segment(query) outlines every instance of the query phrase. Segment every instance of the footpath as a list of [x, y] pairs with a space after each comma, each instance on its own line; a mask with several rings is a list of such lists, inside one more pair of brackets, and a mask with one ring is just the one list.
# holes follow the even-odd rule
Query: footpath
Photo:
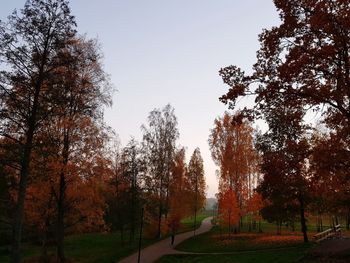
[[[174, 249], [176, 246], [185, 240], [193, 237], [194, 233], [193, 231], [189, 231], [175, 236], [175, 241], [173, 245], [171, 245], [171, 237], [167, 238], [149, 246], [141, 250], [141, 254], [140, 261], [142, 263], [150, 263], [154, 262], [161, 257], [165, 255], [174, 254], [192, 254], [194, 253], [178, 251]], [[196, 231], [196, 235], [198, 235], [210, 231], [212, 227], [211, 221], [212, 217], [208, 217], [202, 221], [201, 225]], [[138, 263], [138, 252], [137, 252], [119, 261], [119, 263]]]

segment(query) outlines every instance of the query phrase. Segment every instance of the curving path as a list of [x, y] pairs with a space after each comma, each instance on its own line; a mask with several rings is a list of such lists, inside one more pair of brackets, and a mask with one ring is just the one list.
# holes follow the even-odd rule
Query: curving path
[[[174, 245], [171, 245], [171, 237], [167, 238], [145, 248], [141, 250], [141, 258], [140, 263], [150, 263], [154, 262], [161, 257], [165, 255], [172, 254], [194, 254], [190, 252], [184, 252], [178, 251], [174, 249], [178, 244], [187, 239], [193, 236], [193, 231], [188, 232], [176, 235]], [[202, 221], [201, 225], [196, 231], [196, 235], [204, 233], [209, 231], [212, 227], [211, 221], [212, 217], [208, 217]], [[120, 263], [136, 263], [138, 259], [138, 253], [134, 253], [128, 257], [121, 260]]]

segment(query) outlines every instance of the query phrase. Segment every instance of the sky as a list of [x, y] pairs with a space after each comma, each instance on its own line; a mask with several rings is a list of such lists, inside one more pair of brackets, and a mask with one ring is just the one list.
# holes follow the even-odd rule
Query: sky
[[[228, 86], [224, 85], [218, 73], [220, 68], [230, 65], [237, 65], [249, 73], [259, 47], [258, 36], [264, 29], [281, 24], [272, 0], [130, 0], [70, 0], [71, 13], [76, 17], [79, 34], [85, 34], [90, 38], [97, 38], [104, 56], [104, 67], [117, 91], [113, 94], [113, 106], [105, 111], [105, 120], [119, 135], [122, 145], [126, 145], [131, 137], [140, 141], [142, 137], [140, 126], [147, 123], [148, 113], [155, 108], [162, 108], [169, 103], [175, 108], [180, 136], [178, 144], [187, 148], [187, 161], [196, 147], [200, 148], [203, 159], [207, 186], [207, 197], [213, 197], [217, 191], [218, 179], [215, 174], [216, 166], [212, 160], [208, 144], [208, 138], [215, 119], [223, 114], [227, 107], [217, 99], [228, 91]], [[25, 0], [1, 0], [0, 20], [4, 20], [15, 9], [24, 7]]]

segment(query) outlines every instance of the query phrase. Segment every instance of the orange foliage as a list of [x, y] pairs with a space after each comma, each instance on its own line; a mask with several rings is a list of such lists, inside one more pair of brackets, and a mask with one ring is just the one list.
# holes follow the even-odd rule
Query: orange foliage
[[224, 225], [231, 226], [238, 223], [240, 219], [241, 213], [241, 211], [238, 204], [238, 200], [236, 194], [233, 190], [227, 189], [224, 193], [220, 193], [219, 196], [218, 201], [219, 205], [220, 223]]
[[261, 215], [260, 214], [260, 210], [264, 207], [264, 203], [261, 195], [255, 191], [251, 197], [247, 200], [246, 209], [247, 212], [252, 214], [254, 219], [255, 220], [257, 221], [262, 219]]

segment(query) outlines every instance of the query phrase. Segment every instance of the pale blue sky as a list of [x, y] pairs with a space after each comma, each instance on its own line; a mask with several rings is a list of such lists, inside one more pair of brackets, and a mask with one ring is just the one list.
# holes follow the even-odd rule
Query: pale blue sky
[[[155, 108], [160, 108], [169, 103], [174, 107], [178, 119], [180, 135], [179, 144], [187, 147], [187, 157], [188, 159], [196, 147], [200, 147], [204, 161], [209, 198], [217, 192], [217, 179], [215, 175], [216, 168], [211, 158], [207, 141], [214, 119], [226, 110], [226, 106], [218, 101], [218, 97], [225, 93], [228, 87], [223, 84], [218, 72], [219, 68], [233, 64], [238, 65], [249, 72], [255, 60], [256, 51], [259, 47], [258, 35], [263, 29], [279, 24], [278, 15], [271, 0], [122, 0], [71, 0], [71, 9], [76, 18], [80, 35], [86, 33], [88, 37], [97, 37], [101, 45], [104, 56], [105, 70], [111, 75], [111, 79], [118, 91], [114, 95], [114, 103], [112, 108], [107, 110], [105, 115], [107, 123], [115, 129], [124, 146], [132, 136], [141, 141], [142, 135], [140, 129], [141, 124], [145, 123], [149, 112]], [[4, 20], [15, 8], [22, 8], [25, 0], [1, 0], [0, 19]]]

